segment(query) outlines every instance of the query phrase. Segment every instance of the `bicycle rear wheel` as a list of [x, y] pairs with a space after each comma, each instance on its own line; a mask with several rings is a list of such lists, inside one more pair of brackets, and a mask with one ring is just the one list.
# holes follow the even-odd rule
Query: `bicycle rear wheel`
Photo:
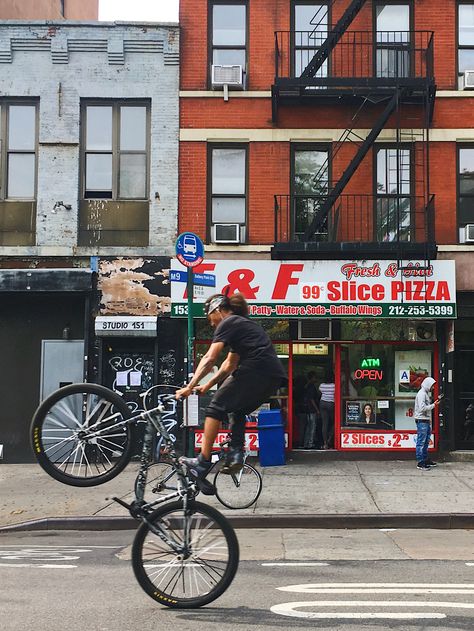
[[33, 451], [41, 467], [56, 480], [69, 485], [85, 487], [101, 484], [110, 480], [123, 470], [131, 458], [131, 432], [129, 424], [124, 421], [130, 417], [130, 412], [125, 402], [114, 392], [100, 385], [83, 383], [64, 387], [51, 394], [39, 407], [33, 417], [31, 428], [31, 440]]
[[216, 489], [216, 498], [226, 507], [232, 509], [241, 509], [248, 508], [256, 502], [262, 490], [262, 479], [260, 474], [254, 467], [245, 462], [242, 470], [237, 473], [225, 474], [221, 471], [217, 472], [214, 478], [214, 485]]
[[[173, 502], [162, 506], [152, 513], [138, 529], [132, 548], [132, 563], [135, 575], [139, 583], [146, 593], [161, 604], [174, 608], [195, 608], [208, 604], [220, 596], [228, 587], [236, 574], [239, 558], [239, 547], [235, 532], [225, 517], [211, 506], [197, 502], [191, 502], [185, 512], [181, 502]], [[163, 533], [179, 546], [180, 550], [176, 551], [160, 537], [152, 532], [152, 526], [161, 527]]]

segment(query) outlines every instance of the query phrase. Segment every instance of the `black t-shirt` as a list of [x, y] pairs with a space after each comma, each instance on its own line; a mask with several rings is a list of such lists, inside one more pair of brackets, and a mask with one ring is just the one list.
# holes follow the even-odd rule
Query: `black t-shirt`
[[283, 367], [277, 356], [270, 339], [260, 325], [249, 319], [238, 315], [230, 315], [221, 321], [216, 328], [212, 342], [221, 342], [230, 347], [231, 352], [236, 352], [240, 357], [238, 371], [252, 371], [277, 377], [286, 378]]

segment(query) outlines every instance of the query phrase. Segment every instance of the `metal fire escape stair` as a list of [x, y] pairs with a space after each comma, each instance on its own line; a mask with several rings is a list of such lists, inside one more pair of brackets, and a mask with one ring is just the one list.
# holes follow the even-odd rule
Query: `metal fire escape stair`
[[[302, 73], [300, 78], [313, 78], [332, 52], [337, 44], [357, 15], [364, 4], [366, 0], [353, 0], [343, 14], [336, 24], [328, 34], [326, 39], [310, 61]], [[317, 31], [317, 25], [313, 32]]]
[[397, 109], [401, 90], [397, 88], [387, 104], [385, 108], [368, 135], [362, 142], [356, 154], [344, 172], [341, 178], [332, 189], [314, 217], [304, 234], [304, 241], [310, 241], [315, 233], [319, 230], [326, 220], [331, 209], [372, 146], [391, 116]]

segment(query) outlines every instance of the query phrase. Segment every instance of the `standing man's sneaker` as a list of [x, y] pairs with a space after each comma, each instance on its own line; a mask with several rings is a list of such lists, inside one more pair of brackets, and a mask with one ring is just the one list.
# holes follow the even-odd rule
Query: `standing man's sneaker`
[[418, 462], [417, 465], [417, 469], [424, 470], [430, 470], [431, 467], [426, 463], [424, 462]]
[[425, 464], [429, 466], [430, 467], [436, 467], [437, 465], [437, 463], [431, 460], [427, 460], [426, 462], [425, 460]]
[[207, 460], [200, 454], [195, 458], [181, 457], [179, 460], [181, 464], [185, 465], [190, 473], [196, 478], [202, 480], [205, 478], [212, 466], [212, 462]]
[[239, 449], [230, 449], [227, 454], [225, 461], [220, 471], [225, 474], [230, 474], [239, 472], [243, 468], [244, 460], [244, 456], [243, 452]]

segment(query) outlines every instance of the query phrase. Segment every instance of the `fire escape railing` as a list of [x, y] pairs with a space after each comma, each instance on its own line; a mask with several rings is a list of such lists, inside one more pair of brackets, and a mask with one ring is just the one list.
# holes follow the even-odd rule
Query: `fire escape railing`
[[[312, 62], [322, 47], [326, 34], [319, 31], [276, 31], [275, 36], [275, 85], [290, 80], [296, 85], [323, 86], [351, 85], [357, 79], [361, 80], [374, 79], [381, 85], [392, 85], [400, 80], [433, 79], [433, 33], [429, 31], [348, 31], [338, 34], [337, 45], [329, 51], [326, 57], [320, 65]], [[323, 66], [326, 60], [328, 65]]]

